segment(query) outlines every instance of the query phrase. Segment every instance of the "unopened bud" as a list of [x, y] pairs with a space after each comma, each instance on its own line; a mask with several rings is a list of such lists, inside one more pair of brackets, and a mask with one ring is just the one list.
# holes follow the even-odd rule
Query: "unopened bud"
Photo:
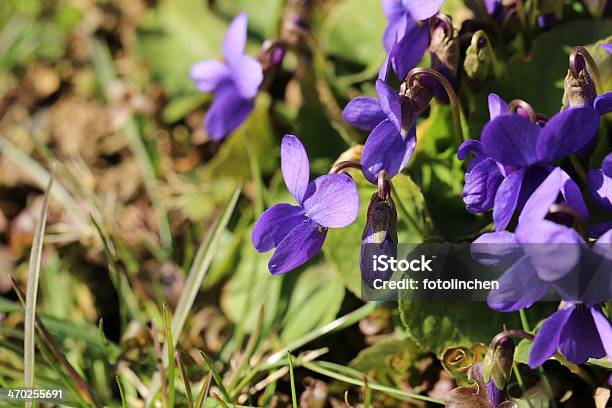
[[460, 54], [458, 38], [454, 35], [454, 31], [452, 25], [448, 25], [451, 21], [449, 17], [448, 21], [442, 21], [432, 30], [429, 50], [431, 54], [431, 68], [441, 72], [447, 72], [453, 76], [457, 76], [459, 58]]
[[564, 92], [563, 101], [564, 105], [568, 107], [586, 105], [591, 105], [597, 96], [595, 85], [587, 71], [583, 69], [576, 73], [569, 69], [564, 82]]
[[390, 195], [382, 199], [378, 193], [374, 193], [368, 206], [366, 224], [362, 236], [363, 241], [360, 253], [360, 267], [363, 281], [370, 287], [374, 288], [374, 280], [379, 279], [388, 280], [392, 273], [390, 268], [384, 271], [379, 271], [374, 268], [373, 261], [377, 256], [385, 255], [389, 257], [395, 257], [397, 252], [397, 213], [395, 205]]
[[493, 57], [491, 55], [491, 51], [484, 37], [477, 37], [475, 34], [471, 43], [466, 52], [466, 55], [464, 61], [464, 68], [468, 77], [474, 80], [484, 80], [490, 75], [493, 61]]
[[515, 346], [513, 341], [509, 337], [505, 337], [493, 347], [495, 348], [490, 348], [484, 358], [484, 381], [487, 382], [492, 378], [495, 385], [498, 389], [503, 389], [510, 378], [512, 370]]

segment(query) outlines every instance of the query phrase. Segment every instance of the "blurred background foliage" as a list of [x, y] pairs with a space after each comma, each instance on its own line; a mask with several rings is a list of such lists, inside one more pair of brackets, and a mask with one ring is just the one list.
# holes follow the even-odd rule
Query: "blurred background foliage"
[[[346, 389], [351, 401], [363, 401], [371, 389], [358, 385], [366, 373], [372, 382], [397, 392], [373, 392], [379, 406], [423, 406], [412, 393], [442, 400], [455, 383], [437, 359], [444, 348], [486, 342], [505, 327], [518, 327], [518, 317], [492, 313], [484, 304], [426, 305], [415, 302], [364, 305], [360, 300], [359, 249], [366, 207], [374, 188], [355, 173], [363, 208], [356, 224], [330, 232], [321, 256], [286, 276], [271, 276], [266, 267], [270, 254], [259, 254], [252, 248], [250, 236], [254, 221], [267, 206], [290, 199], [279, 171], [279, 141], [284, 133], [298, 134], [309, 150], [313, 174], [323, 174], [348, 147], [346, 139], [364, 140], [367, 135], [349, 128], [338, 113], [348, 100], [359, 95], [375, 95], [374, 80], [385, 57], [380, 40], [386, 23], [378, 0], [319, 0], [313, 8], [312, 31], [316, 44], [306, 75], [300, 75], [298, 59], [290, 53], [267, 93], [258, 96], [255, 110], [244, 125], [221, 144], [210, 142], [201, 125], [211, 97], [195, 91], [187, 72], [196, 61], [220, 57], [220, 46], [228, 21], [241, 10], [249, 13], [249, 54], [255, 54], [264, 40], [279, 34], [286, 2], [282, 0], [2, 0], [0, 12], [0, 389], [20, 385], [23, 371], [23, 310], [9, 280], [11, 272], [25, 288], [28, 254], [50, 171], [55, 177], [43, 255], [37, 311], [63, 354], [90, 386], [99, 404], [117, 406], [122, 402], [115, 375], [125, 389], [127, 406], [142, 406], [155, 382], [156, 360], [148, 322], [164, 328], [161, 304], [167, 303], [175, 316], [185, 313], [185, 326], [174, 336], [196, 394], [210, 370], [198, 349], [212, 356], [238, 404], [287, 407], [291, 394], [283, 349], [297, 354], [296, 373], [303, 406], [342, 406]], [[607, 90], [612, 89], [612, 58], [594, 45], [612, 33], [610, 20], [594, 20], [581, 2], [565, 1], [566, 21], [528, 39], [518, 37], [499, 48], [506, 72], [501, 79], [462, 88], [464, 132], [476, 138], [488, 116], [486, 94], [494, 91], [507, 100], [523, 98], [539, 111], [550, 115], [560, 109], [569, 52], [574, 45], [586, 45], [599, 63]], [[489, 216], [467, 214], [461, 198], [464, 169], [456, 157], [450, 109], [435, 103], [418, 124], [419, 145], [407, 171], [393, 181], [398, 206], [400, 243], [434, 240], [463, 241], [491, 228]], [[36, 384], [46, 387], [63, 386], [71, 406], [88, 406], [80, 390], [51, 355], [36, 354]], [[448, 0], [442, 11], [453, 15], [455, 28], [474, 15], [474, 3]], [[581, 385], [559, 365], [548, 368], [556, 392]], [[186, 406], [185, 388], [177, 378], [176, 406]], [[535, 323], [551, 305], [530, 311], [529, 318]], [[245, 355], [253, 364], [240, 370]], [[525, 371], [526, 384], [538, 380]], [[249, 335], [257, 346], [248, 353]], [[205, 259], [197, 258], [198, 249], [204, 248]], [[209, 398], [206, 406], [223, 406]]]

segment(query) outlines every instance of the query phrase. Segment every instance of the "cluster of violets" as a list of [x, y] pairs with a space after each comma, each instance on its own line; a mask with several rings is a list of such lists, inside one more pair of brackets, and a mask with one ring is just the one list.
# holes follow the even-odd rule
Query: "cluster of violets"
[[[575, 301], [576, 294], [564, 290], [586, 247], [592, 246], [600, 269], [593, 272], [593, 279], [610, 290], [610, 253], [604, 249], [612, 243], [612, 221], [588, 226], [589, 214], [580, 185], [561, 165], [589, 155], [596, 144], [601, 116], [612, 111], [612, 92], [596, 95], [583, 53], [572, 55], [563, 109], [551, 117], [537, 113], [525, 102], [515, 100], [507, 103], [498, 95], [490, 94], [488, 100], [490, 119], [479, 138], [464, 141], [457, 150], [459, 159], [468, 161], [463, 196], [467, 210], [472, 213], [492, 212], [495, 231], [478, 237], [475, 244], [495, 244], [475, 254], [481, 261], [493, 265], [510, 260], [512, 265], [500, 279], [500, 292], [491, 292], [488, 303], [493, 310], [509, 312], [529, 307], [553, 290], [566, 299], [557, 311], [545, 321], [537, 332], [529, 358], [529, 365], [536, 368], [560, 349], [567, 360], [581, 364], [592, 358], [612, 357], [612, 325], [600, 307], [607, 297], [587, 302]], [[416, 121], [434, 97], [444, 103], [455, 98], [453, 90], [457, 85], [457, 41], [450, 17], [438, 14], [445, 0], [382, 0], [382, 7], [388, 22], [382, 41], [387, 55], [376, 82], [376, 97], [358, 97], [349, 102], [343, 112], [344, 119], [354, 127], [369, 133], [358, 162], [338, 162], [329, 173], [310, 181], [309, 159], [305, 147], [295, 135], [284, 135], [281, 146], [281, 166], [284, 182], [297, 204], [276, 204], [261, 215], [252, 232], [253, 245], [260, 252], [275, 251], [268, 264], [271, 274], [283, 274], [301, 266], [317, 255], [322, 247], [329, 228], [342, 228], [356, 221], [360, 206], [358, 188], [346, 168], [359, 168], [366, 179], [378, 187], [370, 202], [364, 230], [361, 257], [369, 259], [364, 251], [375, 243], [383, 254], [393, 252], [397, 241], [397, 215], [391, 193], [392, 178], [403, 170], [412, 156], [417, 142]], [[224, 61], [203, 61], [193, 66], [191, 76], [198, 90], [216, 94], [205, 120], [205, 129], [214, 141], [220, 141], [242, 124], [251, 111], [266, 74], [265, 63], [245, 55], [247, 16], [242, 13], [231, 22], [222, 47]], [[588, 170], [585, 189], [594, 203], [612, 214], [612, 153], [606, 156], [599, 168]], [[487, 12], [494, 19], [502, 19], [509, 10], [503, 1], [485, 0]], [[361, 268], [363, 281], [370, 286], [377, 276], [363, 262]], [[431, 53], [432, 69], [415, 68], [427, 50]], [[393, 89], [388, 82], [391, 69], [402, 82], [400, 90]], [[521, 244], [551, 244], [543, 250], [539, 247]], [[507, 244], [513, 249], [499, 252]], [[282, 54], [274, 63], [282, 62]]]

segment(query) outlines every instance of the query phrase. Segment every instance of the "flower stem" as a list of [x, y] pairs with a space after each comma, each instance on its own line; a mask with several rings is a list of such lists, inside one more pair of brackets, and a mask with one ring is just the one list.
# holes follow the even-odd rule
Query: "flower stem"
[[578, 76], [580, 63], [579, 62], [578, 57], [582, 57], [586, 63], [589, 69], [590, 73], [593, 77], [595, 81], [595, 85], [597, 94], [602, 93], [602, 84], [603, 84], [600, 71], [597, 64], [591, 55], [585, 47], [579, 46], [575, 46], [572, 51], [569, 58], [569, 62], [570, 68], [576, 76]]
[[583, 183], [588, 184], [588, 179], [586, 171], [584, 169], [580, 163], [575, 153], [569, 156], [570, 161], [576, 172], [582, 181]]
[[566, 367], [573, 373], [583, 380], [587, 384], [591, 385], [596, 384], [594, 380], [588, 372], [581, 367], [567, 360], [567, 359], [558, 352], [552, 357]]
[[451, 108], [453, 116], [453, 124], [458, 145], [461, 145], [465, 139], [462, 131], [460, 113], [458, 99], [452, 86], [448, 80], [441, 74], [437, 71], [430, 69], [417, 67], [412, 69], [407, 75], [406, 80], [408, 87], [412, 87], [418, 75], [429, 75], [438, 81], [443, 87], [449, 98]]
[[529, 118], [532, 123], [537, 123], [538, 119], [538, 115], [533, 108], [529, 103], [521, 99], [513, 99], [508, 105], [507, 111], [511, 113], [516, 113], [520, 109], [526, 112]]
[[362, 168], [361, 164], [357, 162], [348, 160], [349, 161], [342, 161], [335, 164], [330, 170], [328, 174], [333, 174], [338, 173], [348, 168], [353, 168], [361, 170]]
[[[303, 362], [298, 359], [297, 358], [296, 363], [300, 363], [300, 365], [307, 369], [322, 375], [350, 384], [362, 387], [365, 387], [365, 382], [361, 379], [354, 378], [348, 375], [342, 374], [324, 367], [314, 362]], [[380, 391], [393, 397], [405, 400], [419, 400], [441, 405], [444, 405], [444, 402], [440, 400], [426, 396], [407, 392], [372, 382], [368, 382], [368, 386], [370, 389]]]
[[294, 341], [268, 357], [265, 362], [268, 364], [274, 363], [286, 356], [286, 353], [301, 347], [310, 342], [326, 334], [343, 329], [352, 325], [359, 321], [377, 308], [383, 305], [383, 302], [369, 302], [357, 309], [300, 338]]

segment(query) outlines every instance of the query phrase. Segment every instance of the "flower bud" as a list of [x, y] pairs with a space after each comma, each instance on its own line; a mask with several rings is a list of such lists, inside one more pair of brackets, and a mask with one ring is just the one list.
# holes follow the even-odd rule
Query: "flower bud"
[[484, 381], [487, 382], [492, 378], [495, 385], [498, 389], [503, 389], [510, 378], [512, 370], [515, 346], [513, 341], [509, 337], [505, 337], [492, 348], [489, 349], [484, 359]]
[[492, 60], [491, 51], [485, 39], [481, 37], [481, 38], [472, 41], [466, 52], [466, 55], [464, 61], [464, 68], [467, 75], [470, 79], [481, 81], [485, 79], [490, 75], [492, 67]]
[[[434, 95], [436, 83], [434, 79], [427, 75], [422, 75], [417, 79], [415, 80], [411, 87], [407, 88], [407, 84], [403, 83], [400, 91], [406, 98], [402, 104], [409, 102], [409, 108], [412, 109], [412, 115], [415, 120], [417, 115], [427, 109]], [[402, 117], [405, 114], [403, 106]]]
[[[440, 14], [435, 18], [437, 22], [432, 29], [429, 50], [431, 58], [431, 68], [439, 72], [456, 88], [457, 83], [457, 76], [460, 54], [459, 39], [455, 36], [454, 29], [452, 25], [452, 19], [448, 16]], [[435, 95], [437, 99], [444, 103], [448, 103], [448, 97], [441, 84], [436, 84], [435, 89]]]
[[378, 193], [373, 193], [367, 212], [366, 224], [362, 236], [363, 241], [360, 253], [360, 267], [363, 281], [369, 286], [373, 288], [374, 280], [379, 279], [388, 280], [393, 271], [387, 270], [382, 272], [375, 270], [373, 264], [374, 256], [378, 256], [385, 255], [391, 257], [396, 257], [398, 237], [397, 236], [397, 214], [395, 205], [390, 195], [383, 199], [379, 197]]
[[457, 75], [459, 58], [459, 40], [454, 34], [452, 26], [448, 27], [446, 26], [447, 22], [440, 22], [436, 28], [434, 28], [431, 34], [431, 40], [429, 48], [431, 55], [431, 68], [443, 73], [446, 72], [454, 77]]
[[578, 73], [574, 73], [570, 68], [564, 82], [564, 93], [563, 100], [564, 106], [568, 107], [584, 105], [592, 105], [597, 95], [595, 85], [586, 69], [581, 69]]

